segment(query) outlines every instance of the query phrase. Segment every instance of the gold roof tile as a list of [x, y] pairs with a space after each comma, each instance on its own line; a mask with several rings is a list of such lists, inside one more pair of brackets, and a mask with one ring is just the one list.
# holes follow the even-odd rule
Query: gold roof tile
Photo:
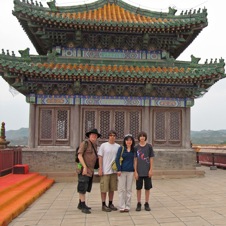
[[166, 17], [164, 20], [163, 18], [163, 22], [167, 22], [167, 21]]
[[127, 21], [131, 23], [132, 21], [130, 13], [127, 11], [125, 11], [125, 16], [126, 14]]
[[169, 72], [174, 72], [174, 68], [170, 67], [167, 69]]
[[161, 72], [166, 73], [168, 72], [168, 68], [164, 67], [162, 67], [161, 70]]
[[120, 72], [123, 71], [123, 66], [121, 64], [118, 68], [118, 69]]
[[[62, 18], [77, 19], [86, 20], [107, 21], [112, 22], [110, 21], [117, 22], [144, 23], [157, 22], [161, 23], [163, 22], [167, 22], [167, 19], [158, 18], [158, 19], [145, 16], [131, 12], [120, 7], [119, 5], [113, 4], [107, 3], [109, 4], [105, 4], [103, 7], [96, 9], [82, 12], [66, 13], [68, 12], [62, 13]], [[59, 17], [60, 16], [59, 12], [55, 13], [55, 16]], [[54, 15], [53, 13], [50, 14]]]
[[176, 67], [172, 67], [162, 66], [164, 67], [156, 66], [150, 66], [152, 67], [145, 66], [141, 66], [135, 65], [137, 66], [131, 65], [101, 65], [87, 64], [89, 63], [84, 64], [80, 63], [81, 64], [65, 63], [55, 63], [51, 62], [51, 63], [46, 62], [44, 63], [38, 63], [36, 66], [40, 68], [53, 69], [58, 70], [62, 69], [63, 70], [79, 70], [90, 71], [94, 71], [117, 72], [122, 72], [126, 73], [127, 72], [131, 72], [135, 71], [137, 74], [140, 70], [140, 72], [145, 73], [143, 72], [150, 73], [157, 73], [155, 72], [164, 73], [170, 72], [173, 73], [185, 73], [185, 71], [189, 72], [192, 68], [185, 68], [181, 67], [181, 68]]
[[112, 67], [113, 71], [117, 71], [118, 68], [117, 65], [113, 65], [113, 69]]
[[158, 67], [157, 66], [157, 71], [160, 72], [162, 72], [162, 68]]
[[182, 73], [186, 70], [184, 68], [180, 68], [179, 72], [183, 72]]

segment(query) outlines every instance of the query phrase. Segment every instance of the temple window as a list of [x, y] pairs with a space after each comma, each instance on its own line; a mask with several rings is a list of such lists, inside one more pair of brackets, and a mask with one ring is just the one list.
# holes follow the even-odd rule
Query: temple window
[[131, 108], [125, 108], [127, 107], [122, 108], [118, 107], [92, 108], [94, 109], [84, 107], [83, 112], [84, 110], [84, 118], [85, 116], [84, 125], [84, 130], [83, 134], [85, 134], [85, 131], [89, 131], [92, 128], [97, 128], [100, 132], [102, 135], [100, 139], [100, 142], [105, 141], [108, 139], [108, 133], [110, 129], [112, 129], [116, 130], [117, 134], [117, 139], [118, 141], [122, 141], [126, 133], [131, 133], [136, 138], [141, 128], [141, 109], [131, 110]]
[[181, 122], [182, 114], [181, 110], [177, 109], [170, 110], [166, 109], [156, 109], [153, 114], [154, 120], [153, 144], [157, 146], [180, 146], [181, 144]]
[[52, 146], [59, 145], [68, 145], [69, 143], [69, 117], [70, 113], [68, 108], [40, 108], [40, 116], [39, 137], [39, 145], [54, 145]]

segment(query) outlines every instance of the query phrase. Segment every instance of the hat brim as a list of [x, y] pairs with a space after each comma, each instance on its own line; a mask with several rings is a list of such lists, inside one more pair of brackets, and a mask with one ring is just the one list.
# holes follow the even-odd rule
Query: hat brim
[[97, 135], [97, 138], [100, 138], [101, 136], [101, 134], [93, 132], [88, 132], [85, 134], [87, 138], [88, 136], [89, 138], [90, 133], [91, 135], [92, 133]]

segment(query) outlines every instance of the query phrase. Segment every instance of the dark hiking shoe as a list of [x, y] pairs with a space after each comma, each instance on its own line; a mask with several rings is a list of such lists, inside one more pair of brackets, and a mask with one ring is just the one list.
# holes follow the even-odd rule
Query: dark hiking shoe
[[149, 206], [149, 203], [146, 203], [145, 202], [144, 207], [146, 211], [150, 211], [151, 210]]
[[[82, 206], [80, 202], [77, 207], [79, 210], [82, 210]], [[85, 205], [85, 208], [89, 209], [90, 211], [91, 209], [91, 207], [89, 207]]]
[[86, 214], [91, 214], [91, 211], [90, 210], [86, 208], [82, 208], [81, 211]]
[[112, 204], [110, 204], [109, 207], [112, 211], [117, 211], [117, 208]]
[[111, 212], [111, 209], [105, 205], [103, 206], [102, 207], [102, 211], [107, 212]]
[[137, 203], [136, 211], [141, 211], [141, 203]]

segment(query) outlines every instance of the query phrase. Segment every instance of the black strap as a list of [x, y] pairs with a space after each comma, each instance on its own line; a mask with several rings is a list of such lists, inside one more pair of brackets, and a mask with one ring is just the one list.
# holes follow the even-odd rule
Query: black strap
[[96, 157], [98, 157], [97, 154], [97, 152], [95, 148], [94, 147], [93, 143], [90, 141], [91, 144], [94, 150]]

